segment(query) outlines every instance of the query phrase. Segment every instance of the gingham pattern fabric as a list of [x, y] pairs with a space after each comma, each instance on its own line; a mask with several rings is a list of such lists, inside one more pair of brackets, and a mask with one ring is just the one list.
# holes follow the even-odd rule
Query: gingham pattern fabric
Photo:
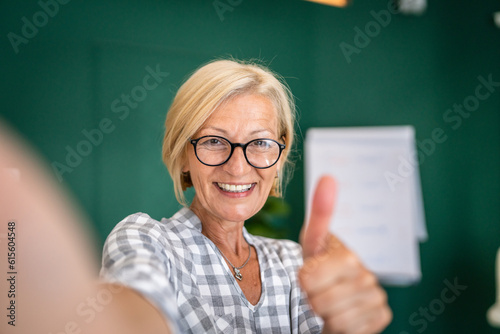
[[321, 319], [312, 312], [298, 282], [297, 273], [302, 264], [302, 254], [300, 244], [286, 240], [277, 240], [250, 235], [244, 228], [244, 237], [257, 251], [261, 271], [262, 293], [260, 300], [255, 306], [248, 302], [231, 271], [212, 241], [201, 233], [201, 223], [197, 216], [188, 208], [183, 208], [171, 218], [157, 221], [142, 212], [130, 215], [118, 224], [109, 235], [104, 246], [101, 276], [104, 281], [122, 284], [134, 289], [143, 295], [163, 313], [178, 333], [320, 333], [323, 324]]

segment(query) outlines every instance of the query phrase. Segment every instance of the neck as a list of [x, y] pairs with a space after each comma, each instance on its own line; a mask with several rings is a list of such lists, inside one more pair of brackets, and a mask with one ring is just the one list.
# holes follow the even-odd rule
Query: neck
[[244, 221], [240, 222], [227, 221], [212, 215], [200, 204], [196, 196], [195, 196], [191, 205], [190, 209], [197, 215], [201, 222], [202, 226], [202, 233], [213, 242], [219, 249], [222, 252], [227, 256], [230, 254], [234, 254], [239, 257], [248, 255], [248, 248], [249, 246], [243, 236], [243, 231]]

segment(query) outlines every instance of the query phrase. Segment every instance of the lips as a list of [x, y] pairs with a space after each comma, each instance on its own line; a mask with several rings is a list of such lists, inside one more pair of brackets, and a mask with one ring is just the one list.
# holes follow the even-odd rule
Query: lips
[[253, 183], [245, 184], [238, 184], [240, 185], [221, 183], [222, 182], [217, 182], [218, 187], [222, 190], [227, 192], [236, 193], [240, 193], [245, 192], [251, 189], [254, 184]]

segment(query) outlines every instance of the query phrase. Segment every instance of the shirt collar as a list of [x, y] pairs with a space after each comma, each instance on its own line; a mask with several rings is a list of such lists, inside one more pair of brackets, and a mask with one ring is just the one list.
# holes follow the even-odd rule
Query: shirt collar
[[[172, 218], [182, 223], [187, 227], [195, 229], [201, 233], [202, 228], [202, 224], [198, 216], [188, 207], [184, 207], [176, 213]], [[243, 227], [243, 235], [246, 241], [251, 245], [256, 246], [257, 239], [251, 234], [247, 231], [245, 227]]]

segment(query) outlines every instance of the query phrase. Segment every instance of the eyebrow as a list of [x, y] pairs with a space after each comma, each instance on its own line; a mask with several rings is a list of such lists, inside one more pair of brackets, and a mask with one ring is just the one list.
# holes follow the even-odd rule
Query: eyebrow
[[[212, 126], [211, 126], [201, 129], [201, 131], [212, 130], [218, 131], [219, 132], [225, 135], [226, 135], [230, 134], [224, 129]], [[253, 135], [265, 132], [271, 134], [273, 133], [268, 129], [259, 129], [257, 130], [251, 131], [249, 135]]]

